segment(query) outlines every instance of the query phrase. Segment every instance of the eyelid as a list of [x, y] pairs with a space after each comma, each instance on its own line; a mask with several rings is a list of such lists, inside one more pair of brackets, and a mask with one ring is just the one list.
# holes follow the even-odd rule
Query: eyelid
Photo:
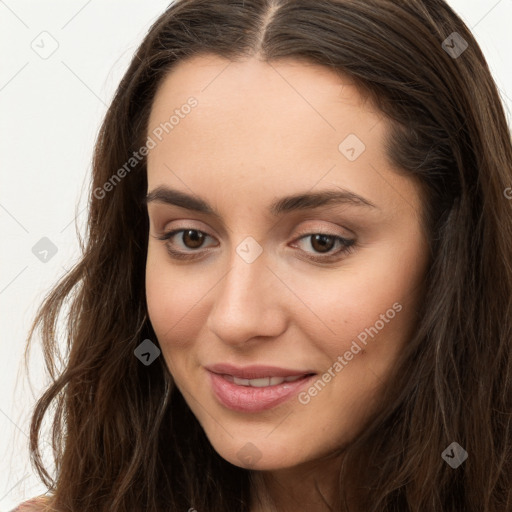
[[[342, 239], [346, 241], [352, 241], [352, 239], [342, 235], [338, 233], [334, 233], [331, 231], [326, 229], [311, 227], [305, 228], [299, 231], [293, 241], [296, 241], [307, 236], [311, 236], [316, 234], [320, 234], [328, 236], [335, 237]], [[167, 240], [177, 233], [190, 230], [199, 232], [211, 238], [215, 238], [215, 236], [211, 235], [206, 231], [192, 226], [185, 226], [176, 228], [164, 232], [156, 237], [160, 240]]]
[[[355, 233], [343, 225], [342, 229], [350, 234], [346, 236], [338, 232], [333, 232], [331, 228], [321, 227], [317, 225], [312, 225], [308, 224], [305, 228], [300, 229], [297, 235], [298, 236], [310, 234], [323, 234], [331, 236], [339, 236], [340, 238], [349, 239], [352, 237], [356, 237]], [[169, 230], [163, 229], [162, 230], [163, 235], [168, 234], [172, 231], [195, 230], [212, 237], [216, 238], [216, 235], [213, 235], [208, 232], [209, 228], [203, 229], [199, 227], [187, 225], [176, 227]], [[176, 218], [174, 222], [181, 220]], [[315, 222], [313, 219], [308, 222]], [[339, 225], [338, 228], [342, 228]]]
[[[338, 232], [334, 232], [332, 229], [323, 227], [313, 226], [308, 226], [308, 227], [300, 229], [296, 237], [299, 238], [305, 235], [322, 234], [328, 236], [338, 237], [347, 240], [351, 240], [350, 236], [355, 238], [355, 236], [351, 231], [351, 235], [348, 237]], [[348, 231], [345, 227], [345, 231]]]
[[[167, 241], [175, 235], [181, 232], [190, 231], [195, 231], [201, 233], [207, 237], [216, 238], [205, 231], [194, 227], [182, 227], [178, 228], [172, 229], [161, 234], [156, 236], [156, 238], [163, 241]], [[191, 251], [193, 252], [197, 252], [202, 249], [198, 249], [198, 251]]]

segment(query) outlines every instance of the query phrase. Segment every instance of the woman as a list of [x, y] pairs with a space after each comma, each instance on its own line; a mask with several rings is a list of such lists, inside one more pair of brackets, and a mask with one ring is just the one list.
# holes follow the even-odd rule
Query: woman
[[[512, 511], [511, 419], [512, 409], [512, 208], [507, 192], [512, 183], [512, 145], [499, 95], [478, 45], [464, 24], [442, 0], [285, 0], [263, 1], [182, 0], [172, 4], [151, 28], [122, 80], [99, 134], [94, 160], [88, 232], [83, 258], [55, 289], [41, 308], [29, 337], [41, 327], [48, 369], [55, 381], [38, 401], [31, 424], [31, 447], [35, 466], [51, 494], [34, 510], [120, 511], [387, 511]], [[45, 470], [37, 449], [43, 416], [56, 403], [53, 433], [57, 474], [55, 481]], [[70, 299], [67, 366], [58, 376], [53, 365], [58, 355], [54, 326], [64, 305]]]

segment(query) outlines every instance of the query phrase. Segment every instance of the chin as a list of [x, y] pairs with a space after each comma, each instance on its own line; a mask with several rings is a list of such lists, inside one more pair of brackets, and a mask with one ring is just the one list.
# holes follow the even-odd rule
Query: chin
[[258, 470], [276, 470], [294, 466], [304, 462], [299, 455], [304, 455], [304, 450], [297, 446], [286, 436], [281, 438], [277, 436], [272, 440], [268, 437], [268, 433], [261, 433], [257, 436], [249, 436], [232, 438], [224, 432], [224, 434], [221, 439], [212, 439], [209, 435], [208, 437], [215, 451], [224, 459], [234, 465], [245, 469]]

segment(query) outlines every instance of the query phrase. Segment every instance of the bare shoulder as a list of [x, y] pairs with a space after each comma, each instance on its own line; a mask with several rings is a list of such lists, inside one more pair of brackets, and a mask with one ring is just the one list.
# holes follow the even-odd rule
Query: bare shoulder
[[52, 510], [49, 507], [50, 502], [50, 498], [47, 496], [40, 496], [31, 499], [22, 503], [17, 507], [10, 512], [43, 512]]

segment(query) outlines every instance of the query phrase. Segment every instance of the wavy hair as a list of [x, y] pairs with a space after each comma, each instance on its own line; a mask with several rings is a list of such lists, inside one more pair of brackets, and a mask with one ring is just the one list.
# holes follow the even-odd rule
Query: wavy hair
[[[346, 449], [339, 475], [339, 498], [331, 510], [348, 511], [348, 494], [357, 508], [349, 512], [434, 511], [497, 512], [512, 511], [512, 204], [504, 191], [512, 185], [512, 143], [499, 93], [477, 42], [462, 21], [443, 0], [179, 0], [171, 4], [149, 29], [122, 79], [104, 119], [95, 146], [86, 237], [80, 240], [81, 259], [48, 294], [38, 312], [28, 338], [25, 357], [36, 332], [40, 332], [46, 367], [52, 381], [34, 408], [30, 430], [31, 461], [50, 493], [54, 510], [88, 512], [179, 511], [194, 508], [200, 512], [250, 511], [252, 471], [229, 464], [216, 453], [176, 386], [162, 358], [145, 367], [134, 355], [134, 349], [146, 338], [157, 340], [147, 315], [144, 279], [149, 223], [143, 199], [147, 186], [145, 157], [105, 195], [97, 192], [146, 141], [149, 114], [158, 86], [176, 63], [196, 55], [211, 53], [233, 61], [255, 57], [267, 62], [290, 59], [319, 64], [350, 77], [391, 122], [387, 151], [397, 171], [420, 181], [424, 194], [423, 218], [428, 231], [431, 255], [417, 330], [397, 360], [395, 370], [385, 388], [383, 404]], [[46, 470], [39, 450], [43, 419], [53, 409], [51, 429], [55, 476]], [[468, 451], [468, 459], [454, 470], [440, 456], [454, 440]], [[469, 46], [459, 56], [449, 52], [463, 39]], [[58, 325], [67, 310], [64, 337], [58, 334]]]

